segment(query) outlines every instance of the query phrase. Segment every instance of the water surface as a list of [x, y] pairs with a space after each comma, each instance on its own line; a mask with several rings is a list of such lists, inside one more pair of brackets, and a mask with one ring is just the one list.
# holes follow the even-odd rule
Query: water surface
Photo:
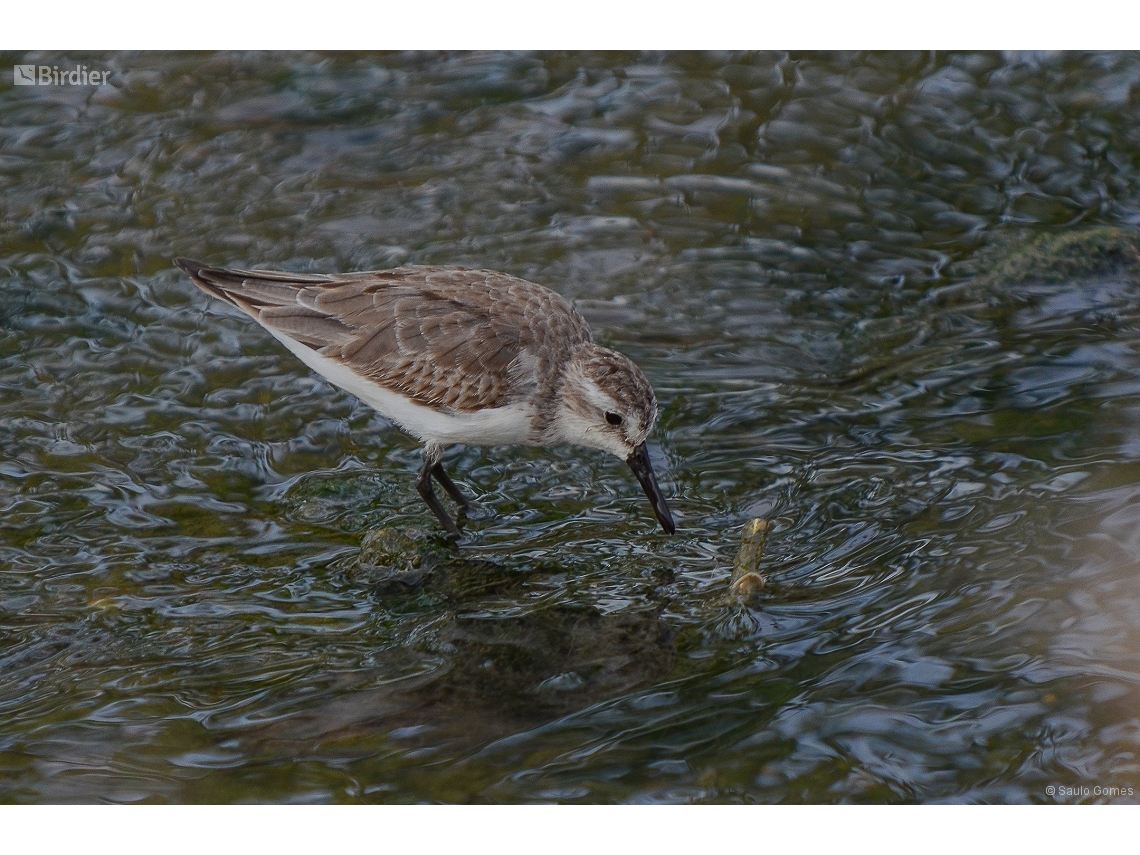
[[[0, 87], [0, 794], [5, 802], [735, 802], [1135, 801], [1140, 788], [1140, 293], [1126, 274], [990, 284], [948, 299], [1005, 242], [1088, 227], [1140, 226], [1140, 56], [1133, 54], [388, 54], [6, 54], [2, 61], [109, 69], [108, 86]], [[365, 539], [437, 530], [414, 490], [418, 447], [365, 406], [312, 374], [251, 321], [210, 301], [169, 264], [177, 254], [230, 265], [325, 271], [448, 263], [494, 268], [548, 285], [578, 302], [600, 341], [633, 357], [653, 381], [663, 410], [651, 453], [679, 530], [666, 538], [623, 464], [590, 450], [454, 449], [446, 463], [484, 511], [459, 559], [441, 558], [419, 588], [395, 584], [360, 552]], [[742, 524], [758, 515], [770, 520], [763, 595], [748, 607], [725, 596]]]

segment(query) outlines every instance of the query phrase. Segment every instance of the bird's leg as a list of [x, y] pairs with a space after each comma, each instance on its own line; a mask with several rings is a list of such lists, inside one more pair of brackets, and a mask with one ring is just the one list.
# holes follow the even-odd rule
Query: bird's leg
[[437, 462], [431, 471], [432, 475], [436, 478], [448, 494], [457, 504], [461, 512], [465, 515], [471, 511], [470, 505], [457, 486], [446, 473], [441, 462]]
[[[442, 450], [438, 445], [428, 444], [424, 449], [424, 464], [416, 481], [417, 491], [451, 536], [457, 540], [462, 536], [459, 529], [444, 509], [432, 490], [431, 477], [434, 469], [439, 467]], [[455, 489], [453, 482], [450, 489]]]

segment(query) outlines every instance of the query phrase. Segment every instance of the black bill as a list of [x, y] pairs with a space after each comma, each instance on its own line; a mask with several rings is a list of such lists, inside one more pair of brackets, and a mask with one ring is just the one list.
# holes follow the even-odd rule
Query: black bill
[[670, 534], [675, 534], [675, 525], [663, 495], [658, 485], [651, 466], [646, 444], [644, 442], [638, 445], [626, 461], [643, 488], [653, 507], [654, 512], [663, 529]]

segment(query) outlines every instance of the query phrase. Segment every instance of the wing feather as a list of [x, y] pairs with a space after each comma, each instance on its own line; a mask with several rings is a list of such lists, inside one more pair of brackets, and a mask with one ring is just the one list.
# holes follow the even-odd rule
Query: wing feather
[[241, 308], [264, 326], [339, 361], [386, 388], [403, 393], [419, 404], [465, 412], [501, 406], [526, 393], [578, 344], [591, 340], [588, 327], [578, 312], [562, 297], [539, 285], [501, 273], [455, 267], [410, 267], [363, 273], [319, 275], [218, 268], [178, 258], [175, 262], [204, 290]]

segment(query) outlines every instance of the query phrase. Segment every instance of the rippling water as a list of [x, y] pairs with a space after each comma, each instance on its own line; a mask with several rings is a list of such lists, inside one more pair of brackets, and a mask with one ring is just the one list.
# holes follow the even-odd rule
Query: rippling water
[[[109, 69], [109, 86], [0, 86], [0, 801], [124, 801], [1135, 802], [1140, 791], [1140, 288], [1127, 271], [977, 278], [1026, 237], [1140, 225], [1140, 54], [634, 55], [6, 54], [2, 61]], [[601, 341], [634, 357], [656, 386], [663, 412], [652, 453], [679, 530], [663, 537], [636, 482], [619, 462], [587, 450], [455, 449], [448, 466], [488, 513], [459, 557], [439, 551], [433, 520], [414, 492], [418, 448], [365, 406], [314, 376], [253, 323], [211, 302], [170, 265], [175, 254], [235, 265], [324, 271], [452, 262], [498, 269], [549, 285], [577, 301]], [[770, 519], [762, 595], [747, 607], [728, 596], [728, 578], [744, 521]], [[369, 549], [387, 538], [406, 551], [423, 585], [400, 585]]]

